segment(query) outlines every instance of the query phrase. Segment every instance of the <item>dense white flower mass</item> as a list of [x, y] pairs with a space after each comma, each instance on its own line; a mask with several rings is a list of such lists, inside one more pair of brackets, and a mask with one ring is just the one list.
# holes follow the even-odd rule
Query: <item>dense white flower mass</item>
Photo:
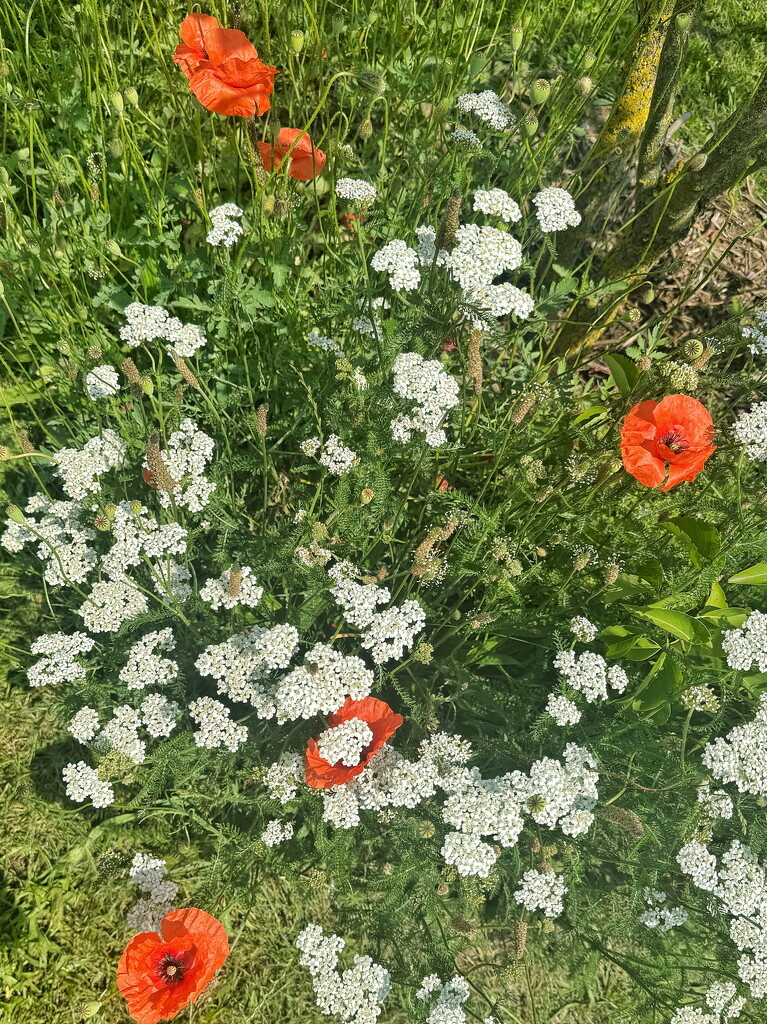
[[313, 329], [306, 335], [306, 340], [310, 347], [317, 348], [331, 352], [337, 355], [343, 355], [341, 347], [332, 337], [321, 335], [317, 329]]
[[177, 602], [182, 602], [192, 595], [193, 589], [190, 584], [191, 574], [190, 570], [184, 565], [171, 558], [166, 557], [161, 561], [155, 561], [152, 566], [154, 575], [152, 582], [155, 590], [164, 600], [168, 598]]
[[336, 195], [340, 198], [346, 199], [368, 204], [373, 202], [377, 195], [377, 189], [371, 184], [364, 180], [344, 177], [337, 180], [336, 187]]
[[90, 799], [95, 808], [107, 807], [113, 803], [115, 797], [112, 785], [107, 781], [100, 779], [97, 771], [87, 765], [84, 761], [70, 763], [63, 769], [62, 776], [65, 783], [67, 796], [77, 802], [83, 802]]
[[283, 821], [279, 819], [273, 819], [267, 825], [261, 836], [262, 841], [268, 846], [272, 847], [292, 838], [294, 834], [294, 827], [292, 823]]
[[328, 714], [340, 708], [348, 696], [357, 701], [369, 696], [374, 682], [374, 674], [359, 657], [351, 655], [345, 655], [324, 644], [315, 644], [305, 655], [304, 665], [296, 667], [279, 681], [274, 698], [278, 723], [302, 718], [307, 719], [317, 714]]
[[264, 784], [271, 798], [279, 800], [283, 804], [296, 797], [300, 783], [304, 781], [304, 762], [301, 754], [284, 754], [280, 760], [269, 766], [264, 775]]
[[451, 134], [451, 136], [459, 148], [469, 151], [475, 152], [481, 150], [483, 145], [479, 137], [474, 131], [463, 128], [455, 128]]
[[388, 273], [391, 288], [396, 291], [412, 291], [418, 287], [421, 277], [418, 267], [418, 253], [407, 245], [403, 239], [393, 239], [374, 254], [371, 259], [371, 266], [373, 270]]
[[115, 751], [137, 764], [141, 763], [145, 760], [146, 750], [146, 743], [138, 737], [138, 730], [143, 724], [141, 714], [129, 705], [123, 705], [113, 709], [113, 717], [107, 724], [98, 736], [97, 741], [104, 748]]
[[499, 188], [495, 188], [488, 190], [478, 190], [474, 192], [474, 198], [473, 209], [485, 214], [498, 217], [506, 223], [515, 222], [521, 219], [522, 213], [517, 203], [503, 190]]
[[749, 460], [761, 462], [767, 460], [767, 402], [760, 402], [751, 406], [750, 410], [740, 412], [732, 427], [733, 434], [738, 442], [746, 447], [746, 454]]
[[417, 353], [409, 352], [398, 355], [392, 367], [394, 382], [393, 387], [396, 394], [414, 403], [411, 413], [398, 415], [390, 422], [394, 440], [408, 442], [414, 432], [424, 432], [426, 443], [435, 448], [447, 442], [446, 434], [440, 426], [447, 412], [459, 403], [459, 385], [446, 371], [438, 360], [425, 360]]
[[[730, 938], [741, 954], [738, 960], [738, 976], [749, 987], [752, 997], [761, 999], [767, 996], [767, 874], [750, 847], [734, 839], [718, 861], [702, 842], [692, 841], [680, 849], [677, 859], [682, 871], [690, 876], [694, 885], [713, 896], [708, 905], [710, 914], [728, 918]], [[731, 994], [717, 988], [712, 995], [711, 1008], [723, 998], [725, 1003], [734, 995], [734, 986]], [[742, 1002], [735, 1013], [730, 1016], [738, 1016]]]
[[140, 711], [143, 724], [150, 736], [156, 738], [169, 736], [175, 727], [180, 708], [178, 703], [156, 693], [150, 693], [145, 697], [140, 706]]
[[233, 203], [225, 203], [211, 209], [208, 213], [212, 226], [206, 237], [207, 242], [212, 245], [222, 245], [229, 248], [242, 236], [244, 232], [239, 220], [243, 215], [243, 210]]
[[177, 356], [185, 358], [192, 357], [207, 341], [203, 329], [196, 325], [185, 325], [177, 317], [172, 317], [164, 307], [148, 306], [134, 301], [125, 308], [124, 313], [127, 322], [120, 330], [120, 338], [128, 344], [134, 347], [157, 340], [167, 341], [170, 350]]
[[361, 314], [352, 320], [352, 328], [362, 334], [369, 334], [373, 335], [379, 333], [382, 328], [380, 313], [381, 310], [385, 310], [390, 308], [390, 303], [384, 297], [377, 297], [372, 299], [369, 305], [365, 298], [358, 299], [357, 304], [360, 308], [370, 308], [371, 316]]
[[[703, 762], [711, 771], [715, 778], [724, 783], [734, 783], [739, 791], [759, 796], [767, 796], [767, 694], [762, 694], [757, 712], [752, 721], [734, 728], [724, 737], [717, 737], [708, 743], [702, 755]], [[754, 612], [751, 617], [761, 613]]]
[[470, 989], [469, 984], [465, 978], [457, 974], [449, 981], [444, 984], [438, 975], [432, 974], [422, 979], [421, 987], [416, 993], [417, 998], [430, 1004], [426, 1024], [466, 1024], [467, 1017], [463, 1007], [470, 997]]
[[100, 477], [111, 470], [124, 466], [127, 446], [117, 433], [107, 428], [103, 433], [89, 440], [82, 449], [62, 448], [55, 453], [56, 473], [61, 480], [63, 489], [68, 496], [76, 500], [83, 500], [100, 489]]
[[129, 651], [127, 664], [120, 670], [119, 679], [127, 685], [128, 689], [143, 689], [148, 686], [162, 685], [177, 677], [178, 667], [176, 662], [163, 656], [158, 651], [173, 651], [175, 647], [175, 639], [170, 627], [159, 631], [150, 632], [134, 644]]
[[178, 892], [178, 886], [167, 877], [167, 866], [164, 860], [138, 852], [133, 859], [129, 873], [132, 881], [146, 895], [134, 905], [128, 914], [127, 925], [139, 932], [158, 931], [163, 917], [173, 908]]
[[767, 671], [767, 614], [754, 610], [748, 617], [742, 627], [724, 632], [722, 638], [722, 646], [727, 656], [727, 663], [731, 668], [742, 671], [750, 671], [755, 668], [759, 673]]
[[89, 397], [94, 401], [111, 396], [118, 393], [120, 389], [119, 376], [117, 372], [112, 366], [104, 364], [96, 367], [86, 375], [86, 390]]
[[263, 596], [263, 588], [257, 585], [254, 577], [252, 568], [248, 566], [243, 566], [239, 568], [231, 568], [216, 578], [209, 579], [200, 590], [200, 598], [210, 604], [213, 611], [222, 608], [231, 609], [237, 606], [255, 607]]
[[99, 729], [99, 717], [98, 712], [94, 709], [86, 705], [75, 714], [70, 721], [68, 726], [68, 730], [73, 737], [79, 742], [84, 743], [88, 742], [94, 738]]
[[21, 551], [29, 543], [37, 543], [36, 556], [45, 563], [44, 576], [47, 583], [53, 586], [84, 582], [97, 563], [99, 557], [90, 545], [96, 536], [95, 531], [84, 525], [81, 518], [86, 512], [77, 501], [52, 501], [42, 494], [36, 494], [28, 500], [21, 522], [9, 519], [1, 541], [6, 550], [15, 553]]
[[643, 893], [645, 901], [650, 909], [639, 915], [639, 920], [647, 927], [664, 933], [676, 927], [683, 925], [688, 919], [688, 912], [683, 907], [669, 907], [665, 906], [667, 898], [666, 893], [646, 888]]
[[575, 616], [570, 620], [569, 627], [570, 631], [576, 640], [585, 643], [591, 643], [596, 637], [599, 631], [597, 626], [588, 619], [583, 616]]
[[614, 665], [608, 668], [605, 659], [597, 653], [587, 651], [577, 655], [572, 651], [563, 651], [555, 656], [553, 664], [570, 687], [582, 693], [589, 703], [608, 699], [608, 685], [619, 693], [623, 693], [628, 685], [628, 678], [625, 672], [620, 666]]
[[42, 655], [39, 661], [30, 667], [27, 674], [30, 687], [52, 684], [76, 682], [85, 679], [85, 669], [76, 658], [80, 655], [89, 652], [94, 647], [94, 640], [83, 633], [75, 632], [69, 634], [60, 633], [41, 635], [31, 645], [30, 650], [33, 655]]
[[742, 337], [752, 339], [752, 343], [748, 346], [750, 351], [755, 354], [759, 354], [763, 355], [767, 354], [767, 310], [757, 310], [754, 314], [756, 323], [752, 326], [748, 326], [742, 329]]
[[376, 613], [378, 605], [387, 603], [391, 597], [388, 588], [379, 586], [375, 583], [359, 583], [353, 578], [359, 574], [357, 567], [348, 561], [340, 561], [326, 571], [336, 585], [330, 588], [330, 593], [342, 609], [347, 622], [351, 625], [361, 629], [369, 625]]
[[565, 726], [577, 724], [581, 718], [581, 713], [576, 704], [563, 695], [559, 695], [552, 693], [548, 698], [545, 711], [556, 721], [557, 725], [564, 727]]
[[494, 847], [477, 836], [460, 832], [448, 832], [445, 837], [441, 852], [446, 864], [454, 866], [460, 875], [467, 876], [487, 877], [498, 858], [498, 853]]
[[341, 764], [350, 767], [358, 765], [362, 759], [363, 752], [371, 743], [373, 739], [373, 733], [368, 724], [360, 719], [354, 717], [335, 726], [330, 727], [320, 734], [317, 740], [319, 754], [331, 765]]
[[247, 738], [247, 728], [231, 721], [229, 709], [220, 702], [208, 697], [201, 697], [192, 702], [189, 706], [190, 715], [200, 729], [192, 734], [198, 747], [215, 748], [223, 746], [234, 752]]
[[116, 632], [124, 622], [128, 621], [147, 611], [148, 603], [145, 594], [127, 577], [102, 580], [94, 585], [89, 596], [78, 609], [86, 628], [95, 633], [102, 632]]
[[[207, 465], [211, 461], [215, 444], [212, 438], [199, 429], [190, 418], [186, 418], [168, 439], [167, 448], [159, 454], [169, 476], [175, 482], [170, 492], [159, 488], [157, 493], [160, 503], [168, 509], [173, 504], [187, 508], [196, 513], [205, 508], [217, 486], [204, 475]], [[151, 470], [145, 460], [144, 467]]]
[[715, 982], [709, 986], [705, 998], [706, 1003], [711, 1012], [707, 1012], [700, 1008], [688, 1006], [679, 1008], [671, 1019], [670, 1024], [723, 1024], [740, 1016], [746, 1001], [745, 997], [736, 997], [736, 985], [728, 980], [727, 982]]
[[359, 461], [357, 453], [345, 446], [336, 434], [330, 434], [325, 442], [318, 460], [330, 473], [340, 476], [344, 475]]
[[519, 888], [514, 895], [515, 900], [530, 912], [541, 910], [545, 916], [552, 918], [559, 916], [564, 910], [563, 896], [569, 891], [561, 876], [552, 871], [544, 872], [533, 869], [524, 873]]
[[360, 645], [369, 651], [374, 664], [383, 664], [394, 659], [402, 659], [405, 649], [412, 647], [415, 636], [423, 630], [426, 622], [425, 611], [417, 600], [411, 598], [398, 607], [391, 607], [375, 613], [360, 638]]
[[113, 578], [123, 577], [127, 568], [140, 565], [145, 557], [152, 558], [185, 554], [187, 531], [177, 523], [160, 524], [152, 517], [146, 515], [145, 510], [135, 511], [128, 502], [124, 501], [114, 507], [111, 528], [112, 546], [100, 559], [102, 571]]
[[697, 796], [698, 802], [702, 804], [707, 816], [715, 820], [733, 818], [734, 805], [731, 797], [723, 790], [711, 790], [709, 782], [699, 788]]
[[389, 972], [368, 956], [354, 955], [352, 967], [338, 970], [339, 955], [346, 943], [337, 935], [326, 936], [320, 925], [310, 924], [297, 936], [295, 945], [302, 952], [299, 961], [311, 974], [317, 1005], [324, 1015], [337, 1015], [344, 1024], [375, 1024], [382, 1010], [382, 1005], [389, 993], [391, 985]]
[[506, 271], [517, 269], [523, 261], [521, 244], [507, 232], [492, 227], [473, 224], [462, 224], [456, 230], [456, 244], [445, 259], [445, 264], [450, 270], [451, 275], [467, 295], [471, 295], [475, 290], [491, 284], [494, 278]]
[[[473, 303], [480, 306], [493, 317], [500, 318], [509, 314], [513, 314], [520, 319], [528, 319], [536, 307], [533, 298], [527, 293], [508, 282], [503, 282], [499, 284], [491, 284], [475, 288], [465, 293], [465, 297]], [[483, 318], [469, 311], [472, 327], [482, 330], [489, 329]]]
[[460, 95], [456, 101], [456, 107], [462, 112], [466, 113], [470, 112], [486, 123], [492, 128], [498, 130], [508, 129], [512, 122], [511, 115], [497, 94], [490, 89], [479, 93], [469, 93]]
[[577, 210], [572, 196], [564, 189], [557, 187], [549, 187], [534, 195], [531, 200], [536, 209], [536, 214], [541, 229], [544, 233], [553, 232], [576, 226], [581, 222], [581, 215]]

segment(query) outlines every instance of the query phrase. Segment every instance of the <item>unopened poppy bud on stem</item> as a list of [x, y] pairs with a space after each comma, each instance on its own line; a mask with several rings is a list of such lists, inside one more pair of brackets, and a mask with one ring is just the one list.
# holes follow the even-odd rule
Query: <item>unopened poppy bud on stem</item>
[[110, 104], [117, 115], [122, 115], [124, 111], [124, 99], [122, 94], [118, 91], [112, 91], [109, 96]]
[[20, 508], [16, 505], [10, 505], [6, 507], [6, 514], [10, 520], [19, 524], [24, 524], [25, 520], [24, 516]]
[[544, 105], [550, 94], [551, 88], [550, 81], [540, 78], [532, 83], [529, 93], [531, 103], [536, 106]]
[[302, 29], [294, 29], [291, 33], [291, 47], [294, 53], [299, 53], [303, 48], [305, 40], [305, 35]]
[[575, 81], [575, 91], [581, 98], [585, 98], [589, 96], [593, 90], [594, 86], [593, 80], [588, 76], [583, 75]]
[[107, 253], [116, 258], [121, 257], [122, 253], [120, 246], [115, 240], [111, 239], [106, 241], [105, 246]]
[[139, 104], [139, 99], [137, 91], [134, 87], [127, 87], [123, 92], [124, 98], [129, 104], [135, 108], [138, 108]]
[[583, 58], [583, 66], [585, 69], [589, 69], [595, 65], [597, 59], [596, 56], [593, 52], [587, 52]]

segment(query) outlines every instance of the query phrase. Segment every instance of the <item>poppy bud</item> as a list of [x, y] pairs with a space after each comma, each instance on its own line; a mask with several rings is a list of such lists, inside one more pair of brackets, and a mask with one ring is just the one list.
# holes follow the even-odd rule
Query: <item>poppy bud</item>
[[699, 152], [688, 160], [685, 165], [686, 170], [696, 173], [702, 170], [705, 166], [707, 162], [707, 153]]
[[153, 384], [150, 378], [145, 376], [141, 378], [140, 384], [143, 392], [146, 394], [151, 396], [153, 394], [154, 390]]
[[368, 116], [361, 124], [358, 130], [358, 134], [363, 141], [365, 141], [371, 137], [373, 132], [373, 127], [370, 119]]
[[291, 47], [294, 53], [299, 53], [303, 48], [305, 40], [305, 35], [302, 29], [294, 29], [291, 33]]
[[530, 101], [533, 105], [538, 106], [543, 105], [548, 98], [551, 90], [550, 81], [540, 78], [532, 83], [529, 91]]
[[640, 295], [641, 301], [647, 304], [654, 302], [655, 298], [655, 293], [652, 285], [648, 285]]
[[118, 116], [122, 115], [124, 111], [124, 101], [122, 93], [115, 91], [109, 94], [110, 103], [113, 109]]
[[521, 47], [523, 39], [524, 30], [522, 26], [516, 25], [511, 30], [511, 48], [514, 53], [518, 52]]
[[24, 516], [20, 508], [16, 505], [13, 504], [6, 507], [6, 514], [10, 520], [19, 524], [24, 524], [25, 520]]
[[121, 141], [119, 138], [113, 137], [108, 144], [110, 155], [116, 159], [120, 159], [123, 154], [123, 146]]
[[586, 69], [590, 69], [595, 64], [597, 59], [595, 54], [592, 52], [587, 52], [583, 58], [583, 67]]
[[469, 72], [472, 78], [478, 77], [485, 65], [485, 57], [480, 53], [474, 53], [469, 61]]
[[122, 256], [122, 252], [118, 243], [112, 239], [106, 240], [105, 247], [106, 251], [111, 255], [117, 258]]
[[135, 108], [138, 108], [139, 104], [139, 99], [137, 91], [134, 87], [128, 87], [123, 92], [123, 94], [128, 103]]
[[584, 75], [577, 79], [575, 83], [575, 90], [578, 96], [585, 98], [589, 96], [593, 90], [594, 86], [593, 80], [589, 77]]
[[340, 35], [345, 27], [344, 20], [340, 17], [335, 17], [331, 19], [331, 25], [334, 35]]
[[537, 133], [539, 126], [538, 117], [533, 113], [529, 113], [524, 117], [520, 123], [520, 134], [526, 138], [531, 138]]
[[280, 123], [277, 119], [273, 119], [275, 120], [271, 120], [268, 126], [268, 133], [275, 141], [277, 140], [282, 127]]
[[685, 357], [691, 360], [694, 360], [698, 358], [703, 354], [705, 347], [700, 340], [691, 338], [684, 343], [682, 350]]
[[692, 16], [689, 14], [677, 14], [675, 19], [677, 27], [681, 32], [685, 32], [690, 28], [692, 21]]

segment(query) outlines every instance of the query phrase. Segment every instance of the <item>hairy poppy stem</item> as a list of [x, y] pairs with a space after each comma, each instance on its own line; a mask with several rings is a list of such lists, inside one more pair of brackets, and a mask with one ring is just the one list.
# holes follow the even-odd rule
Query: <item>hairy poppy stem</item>
[[247, 132], [253, 164], [256, 181], [259, 188], [264, 186], [266, 179], [266, 172], [259, 148], [258, 130], [255, 116], [246, 119]]

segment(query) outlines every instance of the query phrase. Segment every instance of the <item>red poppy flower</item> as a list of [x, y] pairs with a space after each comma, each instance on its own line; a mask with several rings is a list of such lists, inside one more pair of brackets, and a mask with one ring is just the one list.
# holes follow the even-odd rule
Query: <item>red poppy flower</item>
[[259, 148], [265, 168], [269, 171], [279, 168], [283, 158], [294, 142], [299, 141], [290, 153], [289, 175], [296, 180], [305, 181], [311, 180], [322, 172], [326, 162], [326, 155], [320, 150], [314, 147], [308, 134], [299, 129], [282, 128], [273, 143], [259, 142]]
[[242, 31], [222, 28], [214, 17], [203, 14], [190, 14], [184, 19], [179, 30], [183, 43], [176, 48], [173, 60], [189, 80], [191, 91], [207, 109], [221, 114], [252, 118], [256, 112], [261, 115], [270, 109], [269, 95], [273, 92], [276, 69], [267, 65], [260, 60], [255, 48]]
[[308, 742], [305, 757], [306, 782], [309, 786], [319, 789], [325, 789], [346, 783], [361, 773], [375, 754], [403, 723], [402, 716], [392, 711], [387, 703], [371, 697], [356, 701], [348, 698], [343, 706], [328, 717], [328, 727], [336, 726], [355, 718], [364, 721], [372, 731], [373, 738], [369, 745], [363, 750], [359, 764], [354, 766], [347, 766], [339, 762], [333, 766], [320, 754], [317, 741], [312, 737]]
[[671, 395], [663, 398], [659, 403], [649, 400], [638, 404], [627, 415], [621, 431], [621, 453], [625, 469], [645, 486], [658, 487], [666, 481], [661, 490], [665, 492], [683, 481], [694, 480], [716, 448], [712, 443], [714, 432], [712, 419], [706, 408], [694, 398], [684, 395]]
[[129, 941], [121, 957], [117, 971], [117, 986], [128, 1004], [128, 1011], [136, 1024], [152, 1024], [173, 1018], [185, 1007], [196, 1000], [225, 961], [229, 952], [228, 940], [223, 925], [212, 916], [196, 908], [173, 910], [165, 916], [161, 925], [162, 937], [153, 931], [137, 934]]
[[148, 468], [142, 469], [142, 477], [145, 482], [148, 486], [154, 490], [157, 490], [157, 485], [154, 481], [154, 474]]

